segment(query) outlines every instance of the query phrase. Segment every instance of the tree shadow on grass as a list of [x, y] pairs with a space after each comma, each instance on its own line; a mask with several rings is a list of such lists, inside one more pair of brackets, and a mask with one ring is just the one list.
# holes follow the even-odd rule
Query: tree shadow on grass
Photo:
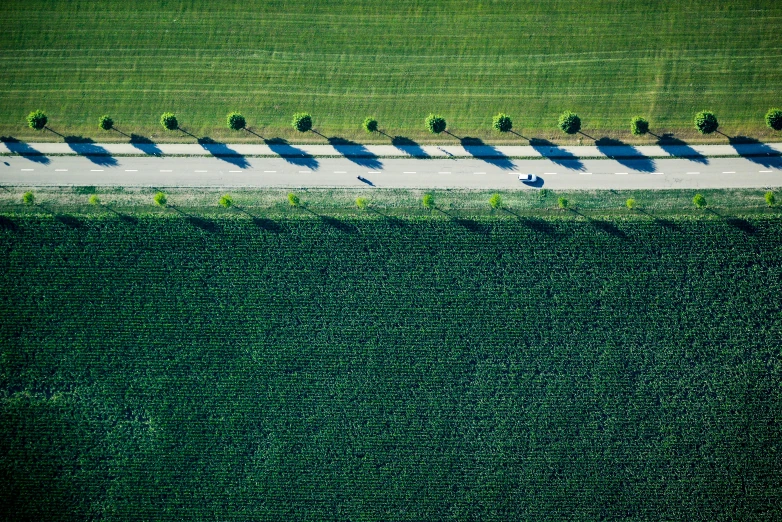
[[522, 216], [503, 206], [502, 210], [516, 217], [519, 223], [537, 232], [540, 232], [550, 236], [554, 236], [558, 235], [556, 228], [546, 221], [538, 218], [528, 217]]
[[108, 150], [94, 143], [93, 139], [80, 136], [69, 135], [64, 137], [64, 140], [73, 151], [99, 166], [110, 167], [118, 166], [118, 161], [110, 155]]
[[397, 136], [391, 137], [386, 134], [383, 134], [390, 138], [392, 145], [401, 151], [413, 157], [427, 158], [429, 156], [419, 144], [411, 139], [401, 136]]
[[498, 149], [490, 145], [488, 145], [478, 138], [470, 137], [464, 137], [459, 139], [462, 147], [473, 157], [487, 162], [503, 170], [512, 170], [516, 167], [513, 162]]
[[655, 172], [655, 164], [653, 160], [642, 155], [634, 146], [612, 138], [603, 137], [595, 141], [595, 145], [600, 153], [618, 162], [627, 168], [642, 172]]
[[162, 152], [152, 140], [146, 137], [139, 135], [135, 134], [131, 134], [130, 139], [131, 145], [146, 154], [156, 156], [162, 156]]
[[749, 222], [743, 219], [732, 216], [727, 216], [720, 214], [714, 210], [707, 207], [706, 210], [716, 216], [722, 219], [731, 226], [743, 232], [748, 235], [755, 235], [757, 231], [756, 227]]
[[739, 155], [748, 160], [761, 165], [767, 168], [782, 168], [782, 157], [780, 157], [780, 152], [774, 149], [754, 138], [743, 136], [737, 136], [733, 137], [728, 137], [729, 142]]
[[674, 231], [680, 231], [680, 227], [676, 224], [668, 220], [663, 219], [656, 216], [640, 208], [635, 208], [638, 212], [645, 215], [649, 217], [657, 224], [669, 230]]
[[595, 228], [615, 237], [623, 239], [628, 239], [627, 234], [610, 222], [594, 219], [581, 213], [577, 209], [569, 208], [570, 211], [584, 218]]
[[19, 226], [15, 222], [9, 218], [5, 216], [0, 215], [0, 230], [15, 231], [19, 231]]
[[322, 222], [339, 231], [349, 234], [354, 234], [358, 232], [358, 228], [354, 225], [342, 221], [333, 217], [322, 215], [319, 214], [306, 207], [299, 207], [304, 210], [318, 217]]
[[39, 163], [43, 165], [47, 165], [51, 162], [49, 158], [39, 151], [28, 145], [28, 144], [10, 136], [2, 136], [0, 139], [12, 153], [17, 154], [32, 162]]
[[376, 155], [372, 153], [361, 144], [339, 137], [329, 137], [327, 139], [330, 145], [347, 159], [352, 162], [364, 168], [377, 169], [381, 169], [383, 165]]
[[473, 220], [456, 216], [438, 207], [434, 206], [432, 208], [446, 215], [450, 220], [466, 229], [469, 232], [481, 235], [488, 235], [490, 228], [486, 225], [480, 223]]
[[205, 231], [212, 233], [218, 233], [220, 230], [216, 223], [201, 217], [197, 217], [189, 214], [170, 204], [166, 205], [181, 215], [192, 225]]
[[249, 162], [245, 158], [244, 156], [229, 147], [223, 143], [217, 142], [209, 137], [198, 138], [198, 143], [213, 156], [227, 162], [240, 168], [246, 168], [250, 166]]
[[367, 210], [382, 217], [390, 226], [398, 228], [403, 228], [408, 225], [402, 220], [398, 218], [385, 214], [374, 208], [368, 205]]
[[573, 170], [579, 171], [583, 171], [585, 167], [579, 158], [573, 154], [549, 141], [544, 139], [532, 138], [530, 141], [530, 146], [544, 157], [554, 163]]
[[284, 231], [281, 225], [273, 220], [266, 218], [261, 218], [254, 215], [245, 209], [237, 205], [235, 205], [232, 207], [250, 217], [254, 225], [259, 228], [266, 231], [273, 233], [280, 233]]
[[285, 140], [281, 138], [275, 138], [264, 140], [266, 145], [276, 154], [287, 162], [295, 165], [309, 168], [315, 170], [319, 167], [319, 162], [312, 156], [307, 153], [303, 150], [291, 145]]
[[122, 221], [134, 225], [138, 224], [138, 219], [134, 217], [121, 213], [112, 208], [108, 205], [104, 204], [100, 204], [102, 208], [106, 209], [114, 214]]
[[80, 229], [84, 227], [84, 223], [78, 219], [72, 216], [55, 212], [50, 208], [48, 206], [41, 203], [35, 203], [35, 206], [42, 209], [49, 214], [53, 216], [55, 220], [62, 224], [71, 229]]
[[684, 158], [704, 165], [709, 163], [708, 158], [699, 153], [685, 142], [679, 139], [674, 137], [674, 135], [669, 133], [658, 136], [649, 132], [649, 134], [658, 138], [657, 145], [671, 156]]

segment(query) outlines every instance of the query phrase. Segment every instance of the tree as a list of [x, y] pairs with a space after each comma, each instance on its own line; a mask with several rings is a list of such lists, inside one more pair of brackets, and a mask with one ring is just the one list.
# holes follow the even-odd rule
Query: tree
[[246, 124], [246, 120], [244, 116], [237, 112], [232, 112], [227, 115], [227, 126], [232, 130], [240, 130], [245, 128]]
[[631, 210], [635, 208], [636, 204], [636, 200], [633, 198], [628, 198], [626, 202], [626, 207]]
[[492, 125], [494, 129], [500, 132], [505, 133], [511, 131], [512, 127], [512, 121], [509, 115], [502, 113], [498, 113], [493, 119]]
[[716, 131], [719, 125], [716, 117], [711, 111], [700, 111], [695, 115], [694, 122], [696, 129], [702, 134], [710, 134]]
[[498, 209], [502, 208], [503, 204], [502, 198], [497, 192], [490, 197], [489, 202], [490, 206], [494, 209]]
[[170, 112], [166, 112], [161, 115], [160, 122], [163, 127], [167, 130], [172, 131], [178, 129], [178, 121], [175, 115]]
[[371, 117], [367, 117], [363, 122], [362, 126], [367, 133], [372, 133], [378, 131], [378, 121]]
[[782, 130], [782, 110], [776, 108], [772, 108], [765, 114], [765, 120], [768, 127], [774, 130], [778, 131]]
[[367, 208], [368, 204], [368, 200], [366, 198], [362, 197], [357, 197], [355, 201], [356, 205], [358, 208], [363, 210]]
[[693, 203], [697, 208], [701, 209], [707, 206], [707, 203], [705, 197], [700, 194], [696, 194], [693, 198]]
[[296, 113], [293, 117], [292, 124], [295, 129], [300, 132], [305, 132], [309, 131], [312, 127], [312, 119], [310, 114], [306, 113]]
[[100, 204], [100, 200], [98, 196], [94, 194], [89, 197], [89, 203], [92, 205], [96, 205]]
[[581, 127], [581, 122], [580, 118], [577, 114], [570, 111], [564, 111], [560, 116], [558, 120], [558, 125], [561, 130], [567, 134], [574, 134], [580, 131]]
[[29, 127], [35, 130], [43, 130], [46, 126], [48, 122], [48, 118], [44, 112], [40, 110], [37, 110], [32, 112], [27, 116], [27, 120]]
[[230, 194], [226, 194], [222, 196], [221, 196], [219, 200], [219, 204], [225, 208], [229, 208], [233, 205], [233, 201], [231, 196]]
[[434, 208], [435, 204], [434, 196], [431, 194], [424, 194], [423, 198], [422, 199], [422, 204], [425, 208], [430, 209]]
[[25, 205], [33, 205], [35, 202], [35, 198], [34, 194], [30, 191], [28, 191], [23, 194], [22, 200]]
[[287, 197], [288, 197], [289, 204], [293, 207], [299, 207], [301, 204], [300, 199], [297, 195], [293, 193], [289, 193]]
[[99, 122], [99, 128], [103, 130], [107, 131], [112, 129], [114, 124], [113, 120], [110, 116], [106, 115], [104, 115], [100, 117]]
[[569, 206], [569, 201], [564, 197], [559, 197], [558, 200], [558, 207], [563, 210], [568, 208]]
[[649, 124], [647, 120], [639, 116], [637, 116], [631, 119], [631, 131], [634, 136], [640, 136], [648, 133], [649, 128]]
[[771, 207], [775, 205], [775, 195], [773, 191], [767, 191], [764, 196], [766, 202], [769, 207]]
[[154, 203], [159, 206], [165, 206], [167, 203], [167, 199], [166, 195], [162, 192], [158, 191], [154, 196], [153, 199]]
[[446, 120], [440, 116], [433, 114], [429, 114], [425, 120], [426, 127], [430, 132], [435, 134], [439, 134], [445, 131], [447, 126]]

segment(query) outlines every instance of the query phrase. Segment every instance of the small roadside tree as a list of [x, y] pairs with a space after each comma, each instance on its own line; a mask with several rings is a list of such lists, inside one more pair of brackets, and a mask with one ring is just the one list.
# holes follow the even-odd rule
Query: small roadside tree
[[306, 132], [312, 129], [312, 118], [310, 114], [306, 113], [295, 113], [292, 122], [292, 126], [299, 132]]
[[512, 130], [512, 121], [509, 115], [502, 113], [498, 113], [493, 119], [492, 125], [494, 129], [502, 133], [506, 133]]
[[301, 202], [299, 196], [293, 193], [289, 193], [287, 197], [289, 202], [290, 206], [295, 207], [299, 207], [301, 206]]
[[503, 201], [501, 196], [497, 192], [490, 197], [489, 202], [490, 206], [494, 209], [498, 209], [502, 208], [503, 204]]
[[773, 191], [767, 191], [764, 196], [766, 202], [769, 207], [771, 207], [775, 205], [775, 195]]
[[98, 205], [100, 204], [100, 200], [98, 195], [97, 195], [94, 194], [89, 197], [89, 203], [92, 205]]
[[163, 127], [167, 130], [172, 131], [178, 129], [178, 121], [176, 117], [172, 112], [166, 112], [161, 115], [160, 122]]
[[367, 133], [375, 133], [378, 129], [378, 122], [372, 117], [368, 117], [363, 121], [362, 126]]
[[99, 118], [99, 128], [103, 130], [108, 131], [112, 129], [114, 124], [113, 120], [110, 116], [106, 115], [104, 115]]
[[434, 208], [435, 204], [434, 196], [428, 193], [423, 195], [422, 202], [423, 207], [432, 210], [430, 209]]
[[635, 136], [640, 136], [648, 133], [649, 129], [649, 122], [641, 116], [637, 116], [632, 118], [631, 123], [631, 133]]
[[628, 198], [626, 202], [626, 207], [631, 210], [635, 208], [636, 206], [636, 200], [633, 198]]
[[222, 207], [227, 208], [231, 207], [233, 204], [233, 200], [231, 195], [230, 194], [226, 194], [222, 196], [221, 196], [219, 200], [219, 203]]
[[239, 130], [244, 129], [246, 125], [246, 121], [245, 117], [241, 114], [237, 112], [232, 112], [227, 115], [227, 125], [229, 129], [234, 130]]
[[766, 125], [770, 128], [774, 130], [778, 131], [782, 130], [782, 110], [776, 108], [772, 108], [766, 113], [765, 117]]
[[46, 126], [48, 122], [48, 118], [44, 112], [40, 110], [36, 110], [31, 112], [27, 117], [28, 126], [35, 130], [43, 130]]
[[429, 113], [425, 120], [426, 127], [430, 133], [436, 134], [440, 134], [446, 130], [447, 126], [446, 120], [441, 116]]
[[162, 207], [166, 205], [167, 203], [167, 196], [162, 192], [159, 191], [154, 195], [153, 200], [155, 204]]
[[708, 205], [704, 196], [700, 194], [696, 194], [693, 198], [693, 203], [696, 207], [700, 209], [704, 208]]
[[23, 194], [22, 199], [23, 203], [26, 205], [30, 206], [34, 204], [35, 202], [35, 197], [33, 193], [34, 192], [28, 191]]
[[567, 134], [575, 134], [579, 132], [581, 128], [581, 119], [577, 114], [570, 111], [564, 111], [560, 116], [558, 120], [558, 125], [561, 130]]
[[694, 122], [696, 129], [702, 134], [710, 134], [716, 131], [719, 125], [716, 116], [711, 111], [700, 111], [695, 115]]
[[560, 196], [558, 199], [557, 203], [559, 208], [564, 210], [569, 208], [569, 200], [564, 197]]
[[368, 201], [366, 198], [362, 197], [357, 197], [355, 201], [357, 208], [364, 210], [366, 209], [368, 205]]

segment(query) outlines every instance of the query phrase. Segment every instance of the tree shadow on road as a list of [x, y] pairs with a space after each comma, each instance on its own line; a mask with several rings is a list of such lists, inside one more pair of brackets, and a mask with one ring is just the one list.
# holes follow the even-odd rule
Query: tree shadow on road
[[227, 162], [240, 168], [246, 168], [250, 166], [250, 164], [243, 155], [230, 148], [226, 144], [218, 142], [209, 137], [198, 138], [198, 143], [208, 152], [214, 157]]
[[154, 142], [150, 139], [146, 137], [139, 135], [135, 134], [131, 134], [130, 138], [130, 142], [132, 146], [138, 149], [144, 153], [148, 155], [157, 156], [162, 156], [162, 152]]
[[709, 163], [708, 158], [694, 149], [685, 142], [675, 137], [670, 133], [664, 134], [660, 136], [650, 133], [649, 134], [658, 138], [657, 145], [671, 156], [683, 158], [705, 165]]
[[390, 138], [392, 145], [404, 153], [413, 157], [424, 158], [430, 157], [418, 143], [411, 139], [401, 136], [397, 136], [391, 137], [386, 134], [383, 134]]
[[327, 139], [330, 145], [347, 159], [352, 162], [362, 167], [372, 169], [382, 169], [383, 165], [377, 156], [360, 144], [340, 137], [329, 137]]
[[2, 136], [0, 139], [12, 153], [19, 155], [30, 161], [44, 165], [47, 165], [52, 161], [38, 150], [28, 145], [28, 144], [10, 136]]
[[483, 142], [481, 139], [472, 137], [464, 137], [459, 139], [462, 146], [472, 157], [480, 159], [503, 170], [512, 170], [516, 167], [513, 162], [498, 149]]
[[761, 165], [767, 168], [782, 168], [782, 157], [780, 157], [780, 152], [754, 138], [743, 136], [737, 136], [733, 137], [728, 137], [729, 143], [736, 151], [740, 156], [750, 161]]
[[118, 165], [118, 161], [110, 154], [108, 150], [94, 143], [93, 139], [80, 136], [69, 135], [64, 137], [64, 140], [73, 151], [79, 155], [84, 157], [97, 165], [107, 167], [113, 167]]
[[309, 168], [316, 171], [320, 163], [312, 156], [307, 153], [303, 150], [291, 145], [285, 140], [281, 138], [275, 138], [264, 140], [266, 145], [276, 154], [287, 162], [295, 165]]
[[545, 139], [532, 138], [529, 145], [540, 154], [554, 163], [569, 169], [577, 171], [582, 171], [586, 168], [578, 157], [566, 150]]
[[595, 141], [595, 145], [600, 153], [630, 169], [642, 172], [655, 172], [655, 164], [652, 159], [644, 156], [633, 146], [616, 139], [607, 137], [603, 137]]

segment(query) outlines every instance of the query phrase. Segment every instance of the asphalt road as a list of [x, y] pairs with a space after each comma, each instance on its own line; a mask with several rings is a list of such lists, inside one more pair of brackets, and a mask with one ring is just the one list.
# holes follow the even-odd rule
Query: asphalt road
[[[0, 159], [0, 184], [16, 186], [63, 186], [67, 185], [185, 187], [336, 187], [507, 189], [511, 188], [594, 189], [751, 188], [782, 187], [782, 157], [709, 158], [701, 156], [691, 159], [566, 159], [538, 159], [526, 160], [461, 158], [447, 159], [327, 158], [163, 157], [61, 156], [7, 156]], [[536, 184], [519, 183], [518, 173], [534, 173], [540, 178]]]

